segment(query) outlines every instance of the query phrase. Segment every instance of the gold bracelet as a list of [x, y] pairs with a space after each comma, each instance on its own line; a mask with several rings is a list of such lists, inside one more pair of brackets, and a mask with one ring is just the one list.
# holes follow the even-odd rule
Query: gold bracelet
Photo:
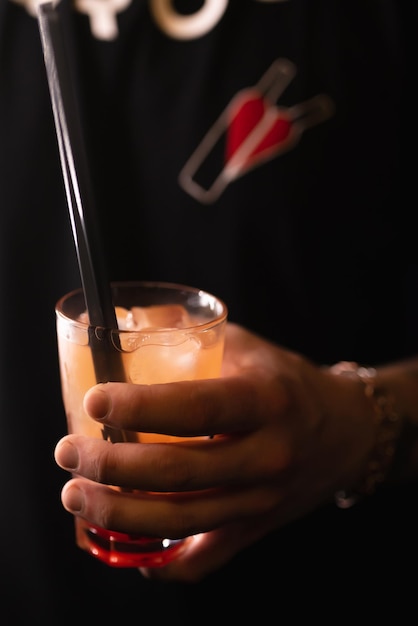
[[351, 491], [340, 490], [335, 495], [335, 502], [339, 508], [349, 508], [363, 497], [372, 495], [385, 480], [390, 470], [394, 457], [401, 429], [401, 419], [394, 407], [394, 398], [377, 384], [376, 372], [374, 368], [360, 366], [356, 362], [343, 362], [334, 365], [329, 369], [332, 373], [359, 379], [363, 384], [366, 397], [370, 399], [372, 403], [377, 427], [376, 441], [368, 461], [365, 473], [358, 485]]

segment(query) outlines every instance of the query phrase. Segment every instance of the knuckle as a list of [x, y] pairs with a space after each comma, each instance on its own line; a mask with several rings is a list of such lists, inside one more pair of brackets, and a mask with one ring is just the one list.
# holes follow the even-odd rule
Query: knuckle
[[115, 477], [115, 472], [118, 466], [117, 459], [117, 451], [116, 444], [105, 443], [105, 445], [101, 442], [94, 442], [99, 445], [88, 451], [87, 457], [89, 478], [99, 483], [106, 484], [112, 484]]
[[114, 519], [113, 509], [110, 507], [105, 499], [103, 499], [99, 502], [94, 504], [94, 514], [95, 518], [100, 526], [109, 530], [114, 530], [117, 525]]

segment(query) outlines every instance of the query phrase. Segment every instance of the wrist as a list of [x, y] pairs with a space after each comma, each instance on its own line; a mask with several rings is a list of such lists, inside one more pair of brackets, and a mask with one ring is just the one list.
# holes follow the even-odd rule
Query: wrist
[[391, 469], [397, 447], [401, 429], [401, 421], [400, 416], [396, 409], [394, 397], [381, 385], [374, 369], [360, 366], [356, 363], [350, 362], [340, 362], [330, 367], [330, 372], [335, 375], [349, 377], [358, 380], [363, 386], [363, 390], [372, 412], [375, 428], [375, 440], [362, 475], [355, 486], [349, 490], [342, 488], [335, 493], [335, 503], [341, 508], [349, 508], [363, 497], [372, 495], [386, 479]]

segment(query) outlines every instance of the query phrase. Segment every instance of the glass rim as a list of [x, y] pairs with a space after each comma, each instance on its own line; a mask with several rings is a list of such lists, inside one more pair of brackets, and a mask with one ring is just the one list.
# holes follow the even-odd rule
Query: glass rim
[[[160, 288], [167, 291], [181, 291], [191, 295], [204, 296], [209, 298], [221, 308], [219, 312], [214, 311], [214, 316], [209, 320], [179, 328], [155, 327], [143, 329], [127, 329], [96, 327], [106, 331], [128, 335], [129, 334], [139, 334], [162, 333], [179, 331], [183, 333], [188, 331], [205, 330], [207, 327], [212, 329], [226, 321], [228, 314], [228, 309], [224, 301], [210, 292], [196, 287], [180, 283], [164, 281], [130, 280], [128, 281], [112, 281], [110, 284], [111, 289], [121, 287], [133, 287]], [[65, 313], [63, 309], [64, 303], [74, 296], [83, 295], [84, 291], [83, 287], [78, 287], [66, 293], [59, 298], [55, 305], [55, 309], [56, 317], [70, 324], [74, 327], [86, 331], [94, 327], [89, 323], [77, 320]]]

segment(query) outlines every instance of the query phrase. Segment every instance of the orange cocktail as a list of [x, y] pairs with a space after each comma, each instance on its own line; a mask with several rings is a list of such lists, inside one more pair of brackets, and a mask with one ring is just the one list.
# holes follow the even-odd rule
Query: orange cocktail
[[[93, 329], [89, 326], [82, 289], [62, 297], [56, 306], [57, 336], [63, 401], [67, 418], [68, 432], [113, 440], [111, 433], [86, 415], [83, 409], [83, 399], [87, 390], [96, 384], [97, 378], [91, 347], [91, 336], [108, 338], [121, 361], [125, 381], [138, 384], [149, 384], [218, 377], [221, 368], [227, 313], [226, 305], [213, 295], [191, 287], [166, 283], [134, 283], [112, 284], [112, 295], [118, 322], [118, 329]], [[172, 560], [183, 546], [184, 540], [133, 536], [100, 528], [81, 518], [75, 518], [77, 545], [111, 566], [121, 567], [160, 566]], [[163, 434], [115, 432], [118, 440], [138, 441], [142, 443], [175, 442], [182, 439]]]

